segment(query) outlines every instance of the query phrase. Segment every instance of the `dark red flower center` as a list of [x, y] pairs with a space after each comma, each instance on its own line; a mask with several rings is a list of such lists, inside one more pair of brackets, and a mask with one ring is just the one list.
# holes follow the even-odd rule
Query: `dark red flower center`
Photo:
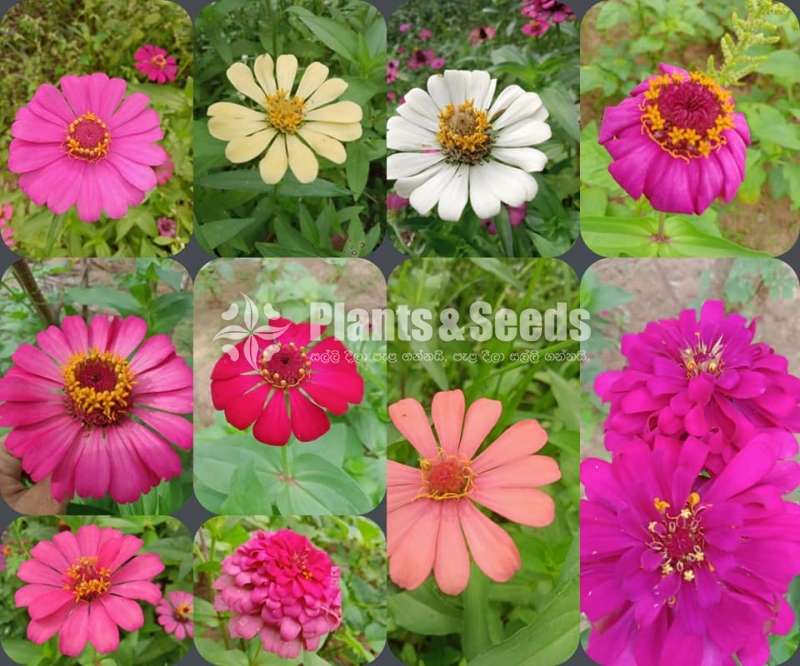
[[161, 54], [157, 54], [152, 57], [150, 62], [155, 66], [160, 69], [164, 69], [167, 63], [167, 60], [165, 56]]
[[69, 124], [65, 141], [65, 147], [69, 156], [87, 161], [96, 161], [106, 156], [108, 152], [111, 140], [111, 136], [106, 124], [91, 111], [78, 117]]
[[66, 573], [64, 585], [65, 589], [72, 592], [76, 603], [83, 601], [90, 602], [106, 594], [111, 587], [111, 573], [109, 569], [97, 567], [97, 556], [83, 556], [74, 561]]
[[311, 375], [311, 363], [308, 359], [306, 347], [297, 347], [294, 343], [274, 343], [263, 350], [260, 362], [260, 371], [263, 378], [269, 383], [277, 388], [284, 389], [297, 387]]
[[421, 460], [420, 465], [423, 484], [423, 489], [419, 496], [436, 500], [459, 499], [468, 495], [472, 490], [475, 475], [468, 462], [455, 456], [440, 453], [439, 457], [433, 460], [425, 459]]
[[724, 363], [723, 358], [724, 345], [721, 337], [711, 344], [701, 340], [698, 332], [696, 342], [680, 351], [681, 359], [686, 371], [687, 377], [691, 378], [703, 374], [710, 374], [717, 377], [722, 371]]
[[724, 133], [734, 127], [733, 116], [734, 106], [731, 94], [706, 75], [694, 72], [688, 75], [676, 72], [651, 77], [641, 108], [642, 129], [663, 149], [674, 157], [686, 160], [708, 156], [727, 142]]
[[128, 361], [110, 352], [93, 351], [74, 355], [63, 370], [65, 396], [68, 410], [87, 427], [102, 427], [116, 424], [126, 416], [129, 412], [134, 381], [134, 374], [129, 365]]

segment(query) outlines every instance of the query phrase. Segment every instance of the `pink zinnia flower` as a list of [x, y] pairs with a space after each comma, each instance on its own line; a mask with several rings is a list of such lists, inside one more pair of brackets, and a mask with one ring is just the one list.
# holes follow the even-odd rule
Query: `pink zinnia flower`
[[14, 208], [11, 203], [5, 202], [0, 207], [0, 222], [8, 222], [13, 218]]
[[364, 393], [364, 384], [352, 355], [338, 339], [329, 336], [311, 345], [311, 325], [307, 323], [297, 324], [285, 319], [269, 320], [270, 334], [256, 334], [236, 345], [234, 353], [225, 353], [217, 362], [211, 374], [211, 394], [215, 409], [224, 410], [226, 419], [236, 428], [245, 429], [253, 424], [253, 436], [261, 442], [272, 445], [285, 445], [292, 434], [300, 441], [312, 441], [325, 434], [331, 425], [325, 411], [338, 415], [344, 414], [351, 404], [361, 403]]
[[433, 34], [432, 30], [431, 30], [427, 28], [422, 28], [419, 32], [418, 36], [421, 41], [425, 41], [429, 40], [432, 36]]
[[33, 558], [21, 563], [17, 576], [28, 585], [16, 591], [15, 598], [16, 607], [26, 607], [31, 619], [27, 628], [27, 639], [41, 645], [59, 633], [59, 651], [65, 656], [78, 657], [89, 641], [98, 653], [106, 654], [119, 648], [119, 628], [131, 632], [140, 629], [144, 623], [143, 611], [135, 599], [156, 605], [161, 597], [160, 588], [150, 580], [163, 571], [164, 566], [159, 556], [153, 553], [138, 554], [144, 542], [135, 536], [125, 535], [115, 529], [84, 525], [74, 534], [69, 531], [60, 532], [50, 540], [41, 541], [30, 551]]
[[50, 84], [40, 85], [29, 104], [18, 109], [11, 131], [13, 139], [9, 147], [8, 168], [19, 175], [19, 186], [35, 204], [47, 206], [53, 213], [62, 214], [76, 204], [79, 218], [85, 222], [96, 222], [103, 213], [114, 219], [123, 218], [129, 207], [141, 204], [146, 194], [157, 185], [153, 168], [166, 160], [166, 153], [156, 142], [163, 138], [158, 114], [148, 107], [149, 97], [139, 92], [124, 98], [127, 83], [122, 79], [109, 77], [101, 72], [83, 76], [65, 76], [59, 81], [60, 89]]
[[431, 61], [435, 58], [435, 54], [433, 50], [429, 49], [421, 50], [423, 49], [415, 49], [407, 62], [408, 69], [417, 70], [430, 64]]
[[435, 70], [437, 69], [441, 69], [445, 66], [446, 62], [444, 57], [434, 57], [430, 62], [430, 67]]
[[390, 191], [387, 195], [386, 199], [387, 209], [392, 210], [401, 210], [405, 208], [409, 205], [409, 200], [402, 197], [393, 191]]
[[581, 606], [592, 624], [587, 653], [599, 664], [659, 665], [766, 664], [769, 660], [769, 633], [787, 634], [795, 617], [785, 598], [792, 579], [800, 573], [800, 506], [781, 498], [798, 483], [798, 465], [782, 462], [769, 437], [760, 436], [735, 455], [719, 475], [710, 479], [699, 475], [706, 466], [707, 446], [691, 438], [683, 444], [661, 440], [653, 450], [640, 443], [614, 456], [612, 463], [592, 458], [581, 463], [581, 478], [588, 498], [581, 503]]
[[395, 59], [391, 59], [387, 62], [386, 75], [386, 83], [390, 84], [397, 80], [399, 67], [399, 60]]
[[512, 227], [520, 226], [524, 221], [527, 215], [528, 206], [526, 202], [521, 205], [515, 207], [511, 206], [507, 206], [509, 222]]
[[176, 237], [177, 231], [177, 222], [171, 218], [161, 217], [157, 221], [157, 229], [160, 236], [173, 238]]
[[304, 650], [313, 651], [319, 647], [322, 638], [339, 627], [342, 618], [340, 572], [326, 553], [313, 545], [307, 538], [288, 529], [282, 529], [275, 532], [259, 531], [222, 562], [222, 574], [214, 583], [215, 595], [214, 608], [218, 611], [232, 613], [228, 629], [232, 637], [248, 640], [258, 635], [264, 649], [286, 659], [296, 659]]
[[397, 98], [397, 95], [395, 91], [388, 91], [386, 97], [387, 95], [387, 101], [391, 102], [395, 102]]
[[488, 25], [474, 28], [470, 31], [468, 38], [470, 42], [474, 47], [494, 38], [496, 34], [496, 29], [492, 26]]
[[709, 444], [708, 469], [717, 474], [755, 434], [764, 429], [773, 429], [776, 440], [784, 443], [785, 455], [791, 455], [796, 448], [793, 437], [779, 431], [800, 432], [800, 379], [788, 373], [788, 361], [765, 343], [754, 343], [755, 325], [737, 314], [726, 315], [723, 302], [706, 301], [698, 317], [693, 309], [684, 310], [678, 318], [652, 322], [640, 333], [623, 335], [621, 349], [628, 362], [624, 369], [599, 374], [594, 386], [601, 400], [612, 403], [605, 423], [607, 448], [613, 452], [621, 451], [635, 437], [651, 444], [659, 435], [684, 440], [688, 435], [701, 439]]
[[177, 75], [178, 69], [175, 58], [169, 54], [165, 49], [151, 44], [145, 44], [137, 49], [134, 55], [136, 69], [147, 77], [151, 81], [161, 84], [174, 81]]
[[193, 606], [194, 598], [192, 594], [181, 591], [171, 591], [165, 594], [156, 608], [156, 613], [158, 617], [158, 622], [164, 629], [166, 633], [172, 634], [179, 640], [194, 636], [193, 619]]
[[398, 28], [400, 33], [408, 33], [412, 28], [413, 27], [411, 23], [401, 23]]
[[166, 155], [166, 159], [162, 164], [155, 167], [154, 169], [157, 183], [159, 186], [167, 183], [174, 176], [174, 164], [168, 152]]
[[521, 567], [519, 551], [508, 533], [479, 510], [476, 503], [514, 522], [534, 527], [548, 526], [555, 518], [554, 499], [538, 488], [561, 479], [558, 464], [552, 458], [534, 454], [545, 445], [548, 436], [536, 420], [523, 420], [513, 425], [475, 458], [475, 454], [500, 417], [502, 405], [499, 401], [482, 398], [472, 403], [465, 414], [465, 398], [460, 390], [435, 393], [432, 405], [432, 416], [438, 440], [434, 437], [423, 407], [416, 399], [406, 398], [389, 406], [389, 414], [395, 426], [420, 454], [419, 469], [392, 461], [388, 462], [388, 553], [390, 560], [390, 577], [400, 587], [414, 589], [421, 585], [433, 570], [438, 587], [446, 594], [459, 595], [468, 585], [471, 558], [492, 581], [505, 582]]
[[181, 474], [181, 460], [170, 444], [189, 450], [192, 445], [192, 423], [181, 415], [192, 412], [192, 372], [166, 335], [161, 334], [145, 339], [147, 327], [143, 319], [133, 316], [125, 318], [97, 315], [87, 325], [80, 316], [66, 316], [60, 326], [51, 326], [37, 334], [37, 345], [23, 344], [12, 354], [13, 365], [0, 381], [0, 426], [12, 429], [4, 441], [9, 453], [22, 461], [22, 467], [36, 483], [50, 476], [53, 498], [63, 502], [77, 495], [99, 499], [109, 493], [116, 502], [133, 502], [161, 482]]
[[532, 37], [538, 37], [546, 33], [549, 29], [550, 25], [546, 19], [540, 18], [534, 18], [523, 26], [521, 30], [525, 34]]
[[635, 200], [645, 195], [654, 209], [664, 212], [690, 214], [702, 214], [717, 197], [729, 203], [736, 194], [745, 175], [746, 147], [751, 143], [749, 130], [744, 114], [734, 112], [735, 104], [731, 94], [706, 75], [661, 63], [659, 74], [649, 77], [631, 91], [630, 96], [617, 105], [605, 108], [598, 139], [614, 159], [608, 170], [623, 189]]
[[9, 226], [3, 226], [0, 230], [0, 236], [8, 248], [13, 250], [16, 246], [16, 241], [14, 235], [13, 229]]

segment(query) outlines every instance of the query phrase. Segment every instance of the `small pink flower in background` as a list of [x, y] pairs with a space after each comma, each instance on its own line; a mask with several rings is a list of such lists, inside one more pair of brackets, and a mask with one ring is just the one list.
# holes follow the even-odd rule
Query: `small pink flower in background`
[[172, 238], [176, 237], [177, 233], [177, 223], [173, 218], [161, 217], [157, 221], [157, 229], [160, 236]]
[[127, 83], [121, 78], [110, 78], [101, 72], [89, 75], [61, 77], [58, 88], [49, 84], [40, 85], [31, 101], [17, 111], [11, 130], [13, 139], [9, 147], [8, 168], [19, 176], [19, 186], [32, 201], [60, 215], [75, 205], [80, 219], [85, 222], [95, 222], [104, 214], [113, 219], [123, 218], [129, 208], [141, 204], [147, 192], [156, 187], [157, 182], [154, 168], [167, 160], [167, 154], [157, 142], [164, 137], [158, 114], [150, 108], [148, 96], [138, 92], [125, 97]]
[[7, 222], [11, 221], [14, 212], [14, 208], [11, 203], [5, 202], [0, 207], [0, 222]]
[[144, 616], [138, 600], [155, 605], [161, 600], [161, 590], [151, 580], [165, 569], [159, 555], [152, 553], [138, 554], [143, 545], [143, 540], [110, 528], [99, 528], [94, 525], [84, 525], [75, 532], [61, 531], [50, 540], [40, 541], [31, 551], [32, 559], [24, 561], [20, 566], [17, 575], [26, 585], [15, 593], [15, 606], [27, 608], [30, 619], [27, 629], [28, 640], [40, 645], [59, 633], [59, 651], [65, 656], [78, 657], [89, 642], [100, 654], [107, 654], [119, 648], [119, 628], [132, 633], [144, 625]]
[[9, 249], [13, 249], [17, 246], [16, 240], [14, 236], [14, 232], [12, 228], [8, 226], [3, 226], [0, 229], [0, 235], [3, 241]]
[[397, 94], [393, 91], [389, 91], [386, 96], [388, 101], [391, 102], [395, 102], [397, 98]]
[[566, 3], [555, 0], [526, 0], [521, 10], [522, 14], [530, 18], [542, 20], [548, 23], [559, 23], [576, 18], [573, 11]]
[[492, 581], [508, 581], [521, 566], [520, 554], [513, 540], [505, 530], [482, 513], [475, 505], [480, 504], [514, 522], [533, 527], [548, 526], [556, 517], [553, 498], [539, 488], [562, 478], [558, 465], [551, 457], [536, 454], [546, 443], [547, 435], [536, 420], [519, 421], [505, 431], [476, 457], [476, 453], [500, 417], [502, 405], [499, 401], [481, 398], [465, 409], [464, 394], [459, 390], [436, 392], [432, 404], [432, 415], [437, 437], [433, 435], [424, 408], [416, 399], [406, 398], [389, 406], [389, 415], [395, 426], [420, 455], [419, 469], [392, 461], [388, 462], [388, 546], [391, 579], [400, 587], [414, 589], [420, 586], [432, 572], [441, 591], [453, 595], [460, 594], [468, 585], [471, 559]]
[[222, 574], [212, 585], [216, 591], [214, 607], [218, 612], [230, 612], [229, 631], [232, 637], [248, 640], [258, 636], [264, 649], [286, 659], [296, 659], [304, 650], [314, 651], [319, 648], [322, 638], [339, 627], [342, 619], [340, 572], [326, 553], [312, 544], [306, 537], [286, 528], [273, 532], [258, 531], [222, 562]]
[[174, 176], [174, 164], [168, 153], [167, 158], [165, 162], [159, 165], [154, 168], [157, 183], [159, 186], [167, 183]]
[[412, 70], [418, 70], [429, 65], [431, 61], [435, 58], [435, 52], [430, 49], [416, 49], [412, 54], [408, 60], [407, 63], [408, 68]]
[[[329, 337], [316, 341], [311, 341], [311, 323], [297, 324], [285, 319], [271, 319], [269, 325], [274, 334], [253, 335], [234, 346], [237, 353], [224, 353], [214, 367], [211, 377], [211, 392], [214, 408], [224, 410], [227, 421], [238, 429], [245, 429], [253, 425], [253, 437], [267, 445], [285, 445], [292, 434], [300, 441], [312, 441], [324, 435], [331, 426], [326, 411], [336, 415], [343, 415], [352, 404], [361, 403], [364, 395], [364, 383], [353, 356], [337, 338]], [[256, 345], [255, 353], [250, 353], [245, 345]]]
[[528, 206], [526, 202], [521, 205], [516, 207], [507, 206], [509, 222], [512, 227], [520, 226], [526, 218]]
[[10, 224], [13, 217], [14, 207], [9, 203], [4, 203], [0, 208], [0, 236], [9, 249], [14, 249], [16, 246], [13, 229]]
[[546, 33], [550, 29], [550, 25], [545, 19], [534, 18], [523, 26], [521, 30], [525, 34], [532, 37], [539, 37]]
[[405, 208], [409, 205], [409, 200], [402, 197], [393, 191], [391, 191], [387, 194], [386, 201], [388, 210], [401, 210]]
[[445, 57], [434, 57], [430, 62], [430, 67], [433, 69], [441, 69], [445, 66], [446, 62]]
[[421, 41], [426, 41], [431, 38], [433, 34], [432, 29], [424, 28], [419, 31], [418, 36]]
[[735, 112], [735, 103], [731, 94], [706, 75], [661, 63], [659, 73], [644, 79], [621, 103], [605, 108], [598, 138], [613, 159], [607, 170], [633, 200], [645, 196], [657, 211], [701, 215], [717, 197], [728, 203], [734, 198], [744, 178], [747, 147], [751, 142], [748, 124], [744, 114]]
[[406, 49], [403, 45], [397, 47], [397, 51], [399, 54], [403, 54], [406, 53]]
[[474, 28], [470, 31], [468, 39], [473, 46], [476, 46], [494, 38], [496, 34], [496, 30], [492, 25], [483, 26]]
[[175, 58], [169, 54], [165, 49], [151, 44], [145, 44], [136, 50], [134, 56], [136, 69], [150, 80], [159, 84], [163, 84], [174, 81], [177, 75], [178, 69]]
[[147, 325], [143, 319], [133, 316], [125, 318], [97, 315], [87, 325], [80, 316], [66, 316], [60, 326], [51, 326], [37, 334], [36, 345], [22, 343], [12, 355], [13, 365], [0, 381], [0, 427], [12, 428], [5, 440], [6, 451], [22, 461], [22, 468], [36, 483], [50, 476], [53, 498], [63, 502], [76, 495], [100, 499], [109, 493], [115, 502], [131, 503], [163, 481], [181, 475], [182, 461], [171, 445], [187, 450], [192, 447], [192, 423], [182, 416], [192, 412], [192, 372], [167, 335], [159, 334], [146, 339]]
[[170, 591], [165, 594], [156, 608], [156, 613], [158, 617], [158, 622], [164, 629], [166, 633], [172, 634], [179, 640], [194, 637], [193, 616], [193, 608], [194, 598], [192, 594], [181, 591]]
[[411, 23], [401, 23], [398, 28], [400, 33], [408, 33], [412, 28], [413, 27]]
[[386, 76], [386, 84], [392, 84], [397, 80], [399, 68], [399, 60], [395, 59], [391, 59], [387, 61]]

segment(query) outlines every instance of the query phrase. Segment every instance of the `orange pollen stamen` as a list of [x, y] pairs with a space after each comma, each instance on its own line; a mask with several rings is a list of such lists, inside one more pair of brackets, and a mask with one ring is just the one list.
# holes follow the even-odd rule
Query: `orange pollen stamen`
[[135, 376], [127, 360], [111, 352], [93, 350], [87, 353], [79, 353], [74, 355], [63, 368], [64, 388], [68, 409], [87, 426], [106, 426], [115, 424], [127, 415], [131, 404], [131, 395], [135, 381]]
[[162, 69], [167, 65], [167, 60], [165, 56], [160, 54], [156, 54], [151, 59], [151, 63], [160, 69]]
[[704, 551], [705, 543], [701, 514], [708, 506], [700, 504], [700, 495], [696, 492], [691, 492], [683, 509], [673, 515], [669, 513], [670, 503], [657, 497], [653, 501], [654, 508], [661, 516], [660, 520], [648, 522], [647, 531], [650, 536], [648, 547], [661, 555], [660, 574], [664, 577], [676, 574], [685, 582], [694, 582], [698, 574], [704, 567], [713, 573], [714, 567], [707, 559]]
[[71, 157], [87, 161], [96, 161], [103, 158], [107, 155], [111, 141], [111, 136], [107, 126], [98, 116], [91, 112], [87, 112], [72, 121], [68, 126], [64, 145], [67, 152]]
[[77, 604], [82, 601], [93, 601], [108, 592], [111, 587], [111, 571], [107, 568], [97, 568], [97, 556], [82, 556], [75, 561], [66, 572], [64, 585], [64, 589], [73, 593], [74, 600]]
[[263, 349], [259, 363], [259, 372], [266, 382], [279, 389], [290, 389], [296, 387], [311, 376], [311, 362], [308, 358], [306, 347], [299, 347], [294, 343], [274, 343]]
[[193, 610], [192, 604], [188, 603], [182, 603], [175, 607], [175, 614], [179, 620], [185, 620], [189, 618], [192, 614]]
[[695, 344], [688, 346], [680, 352], [681, 357], [688, 379], [703, 374], [719, 375], [724, 365], [722, 355], [725, 348], [721, 337], [710, 345], [701, 339], [697, 331]]
[[266, 96], [264, 105], [266, 110], [268, 122], [274, 128], [280, 132], [288, 134], [295, 134], [302, 125], [305, 117], [304, 100], [298, 96], [290, 97], [287, 91], [281, 89]]
[[437, 459], [422, 459], [419, 464], [423, 487], [416, 498], [426, 498], [438, 501], [456, 499], [460, 499], [469, 495], [474, 487], [475, 474], [470, 466], [470, 462], [453, 455], [449, 455], [440, 450]]
[[447, 160], [456, 163], [476, 164], [482, 161], [490, 152], [493, 141], [491, 133], [491, 126], [486, 111], [475, 109], [473, 100], [468, 100], [457, 106], [449, 104], [440, 112], [437, 139]]

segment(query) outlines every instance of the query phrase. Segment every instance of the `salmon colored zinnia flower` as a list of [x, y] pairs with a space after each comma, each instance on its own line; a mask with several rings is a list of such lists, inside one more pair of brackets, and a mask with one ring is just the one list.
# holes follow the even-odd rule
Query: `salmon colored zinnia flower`
[[59, 532], [52, 539], [39, 542], [31, 551], [32, 558], [20, 564], [17, 576], [27, 584], [15, 593], [16, 607], [26, 607], [31, 618], [27, 628], [27, 639], [41, 645], [59, 633], [59, 650], [64, 656], [78, 657], [89, 641], [98, 653], [106, 654], [119, 648], [119, 628], [128, 631], [136, 631], [144, 625], [143, 612], [136, 599], [155, 605], [161, 598], [160, 588], [150, 580], [163, 571], [164, 566], [159, 556], [153, 553], [138, 554], [144, 542], [135, 536], [125, 535], [115, 529], [84, 525], [74, 534], [70, 531]]
[[18, 110], [11, 131], [13, 139], [9, 147], [8, 170], [20, 174], [19, 186], [35, 204], [47, 206], [54, 213], [63, 214], [76, 204], [79, 218], [85, 222], [96, 222], [103, 213], [113, 219], [123, 218], [129, 207], [141, 205], [146, 193], [156, 187], [155, 167], [167, 160], [167, 153], [156, 142], [164, 138], [158, 114], [149, 107], [150, 98], [141, 92], [124, 97], [127, 84], [122, 78], [109, 78], [104, 72], [81, 76], [63, 76], [59, 83], [60, 89], [50, 84], [40, 85], [29, 104]]
[[174, 81], [177, 75], [178, 69], [175, 58], [169, 54], [165, 49], [151, 44], [145, 44], [135, 51], [134, 57], [136, 64], [136, 69], [143, 74], [150, 80], [159, 84], [163, 84]]
[[447, 594], [458, 595], [467, 587], [470, 571], [470, 556], [488, 577], [499, 582], [509, 580], [520, 567], [520, 554], [509, 534], [475, 507], [477, 503], [514, 522], [534, 527], [545, 527], [555, 519], [554, 499], [537, 488], [557, 481], [561, 476], [558, 464], [550, 457], [534, 454], [545, 445], [548, 436], [536, 420], [523, 420], [513, 425], [476, 457], [475, 453], [500, 417], [502, 405], [499, 401], [482, 398], [471, 404], [465, 415], [465, 398], [460, 390], [438, 392], [433, 398], [432, 415], [438, 441], [434, 437], [422, 405], [413, 398], [403, 399], [389, 407], [389, 414], [395, 426], [420, 454], [419, 469], [389, 460], [388, 475], [388, 550], [391, 578], [400, 587], [413, 589], [421, 585], [433, 570], [439, 588]]
[[87, 325], [80, 316], [66, 316], [60, 326], [51, 326], [37, 334], [37, 345], [23, 344], [12, 355], [13, 365], [0, 381], [0, 426], [12, 429], [4, 441], [9, 453], [22, 461], [22, 467], [36, 483], [51, 475], [52, 496], [61, 502], [77, 495], [99, 499], [109, 493], [116, 502], [132, 502], [164, 480], [181, 475], [181, 460], [170, 444], [189, 450], [192, 445], [192, 423], [182, 416], [192, 411], [192, 371], [177, 353], [169, 336], [161, 334], [145, 339], [147, 326], [144, 320], [134, 316], [123, 318], [98, 315]]

